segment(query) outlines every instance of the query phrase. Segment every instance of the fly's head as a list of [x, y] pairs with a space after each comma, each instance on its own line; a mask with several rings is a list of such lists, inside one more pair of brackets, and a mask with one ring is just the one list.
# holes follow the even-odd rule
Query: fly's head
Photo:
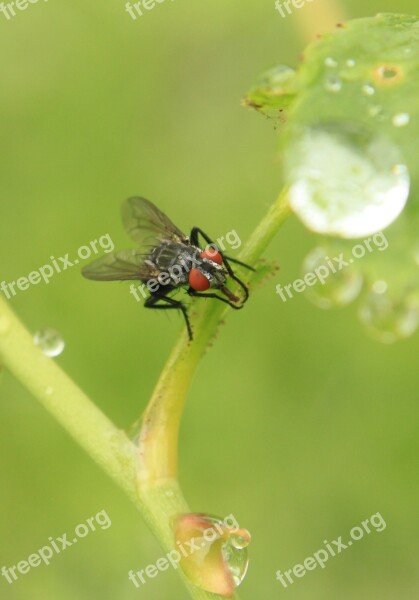
[[190, 270], [189, 275], [189, 284], [192, 289], [197, 292], [203, 292], [212, 288], [220, 290], [228, 298], [230, 302], [237, 303], [240, 299], [236, 296], [227, 288], [225, 284], [229, 273], [223, 264], [223, 260], [221, 254], [216, 250], [210, 248], [199, 252], [199, 264]]

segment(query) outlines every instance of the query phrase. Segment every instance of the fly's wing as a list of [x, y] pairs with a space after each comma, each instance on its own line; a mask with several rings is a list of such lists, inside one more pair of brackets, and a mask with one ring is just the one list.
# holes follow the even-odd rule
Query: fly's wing
[[169, 242], [182, 243], [188, 239], [171, 221], [167, 216], [163, 213], [152, 203], [144, 198], [138, 197], [134, 197], [129, 199], [122, 205], [122, 219], [125, 228], [134, 241], [142, 247], [151, 247], [159, 245], [162, 242]]
[[83, 268], [82, 271], [83, 276], [89, 279], [101, 281], [126, 280], [139, 280], [146, 281], [151, 278], [157, 277], [160, 272], [152, 262], [148, 260], [146, 256], [135, 249], [132, 249], [123, 251], [110, 253], [94, 261]]

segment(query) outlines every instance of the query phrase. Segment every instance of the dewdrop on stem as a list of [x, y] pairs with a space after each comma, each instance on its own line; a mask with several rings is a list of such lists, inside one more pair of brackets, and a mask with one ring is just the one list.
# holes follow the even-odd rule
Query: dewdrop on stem
[[246, 574], [249, 560], [247, 548], [251, 540], [251, 534], [245, 529], [239, 528], [238, 524], [232, 516], [222, 519], [211, 515], [199, 513], [190, 513], [177, 516], [174, 525], [175, 547], [180, 556], [180, 564], [184, 572], [191, 582], [198, 587], [207, 591], [227, 597], [232, 596], [237, 586], [241, 584]]
[[59, 356], [63, 352], [65, 347], [65, 343], [60, 333], [53, 329], [49, 328], [45, 328], [38, 331], [34, 334], [33, 340], [35, 345], [39, 346], [42, 351], [44, 355], [53, 358]]

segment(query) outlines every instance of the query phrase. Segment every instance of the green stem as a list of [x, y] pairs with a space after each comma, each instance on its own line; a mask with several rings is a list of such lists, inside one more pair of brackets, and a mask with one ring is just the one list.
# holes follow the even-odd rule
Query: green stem
[[[32, 336], [13, 312], [6, 301], [0, 297], [0, 361], [61, 424], [77, 442], [127, 494], [140, 511], [166, 552], [173, 550], [172, 517], [190, 511], [176, 480], [177, 446], [178, 428], [186, 394], [194, 372], [225, 311], [224, 307], [210, 302], [199, 308], [193, 318], [195, 337], [193, 344], [188, 344], [183, 334], [175, 347], [164, 370], [145, 414], [139, 448], [101, 412], [87, 396], [51, 359], [46, 357], [33, 342]], [[251, 263], [257, 260], [289, 212], [284, 192], [269, 211], [252, 236], [241, 257]], [[179, 573], [191, 598], [195, 600], [222, 600], [221, 596], [206, 592], [194, 586], [179, 569]]]
[[[180, 421], [188, 389], [198, 365], [225, 314], [231, 310], [220, 302], [201, 302], [200, 307], [195, 303], [195, 311], [192, 315], [192, 324], [194, 331], [194, 343], [189, 343], [186, 333], [182, 335], [171, 354], [154, 391], [144, 415], [139, 443], [140, 455], [140, 476], [146, 486], [166, 480], [177, 479], [177, 452]], [[284, 190], [253, 233], [240, 256], [241, 260], [251, 265], [260, 257], [280, 226], [290, 213], [287, 197], [287, 190]]]

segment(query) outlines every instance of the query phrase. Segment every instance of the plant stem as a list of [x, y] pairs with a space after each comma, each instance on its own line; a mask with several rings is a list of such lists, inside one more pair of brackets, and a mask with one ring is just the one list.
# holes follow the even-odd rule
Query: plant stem
[[[139, 510], [167, 553], [174, 547], [171, 519], [174, 515], [190, 511], [176, 481], [172, 481], [163, 486], [158, 486], [141, 494], [138, 485], [138, 451], [136, 445], [102, 413], [86, 395], [62, 370], [54, 361], [46, 357], [34, 343], [32, 336], [9, 307], [8, 303], [0, 297], [0, 364], [8, 369], [44, 407], [68, 432], [75, 440], [104, 470], [126, 493]], [[180, 569], [178, 571], [192, 600], [225, 600], [220, 596], [206, 592], [192, 585]]]
[[[189, 342], [186, 333], [181, 336], [170, 356], [157, 384], [144, 415], [139, 444], [140, 456], [140, 476], [144, 484], [151, 485], [158, 482], [177, 478], [177, 445], [180, 422], [188, 389], [200, 360], [207, 349], [208, 344], [215, 335], [223, 316], [231, 310], [220, 302], [202, 302], [193, 315], [192, 325], [195, 333], [193, 343]], [[251, 265], [260, 257], [276, 232], [290, 212], [286, 190], [284, 190], [253, 233], [240, 256], [240, 260]]]
[[[184, 333], [177, 343], [160, 378], [144, 417], [140, 438], [139, 448], [101, 412], [87, 396], [60, 368], [54, 361], [46, 357], [33, 342], [32, 336], [9, 307], [8, 303], [0, 297], [0, 364], [8, 369], [44, 407], [127, 494], [140, 511], [166, 552], [170, 552], [174, 546], [172, 520], [174, 516], [190, 511], [177, 482], [177, 444], [179, 424], [187, 391], [199, 361], [218, 327], [220, 320], [227, 311], [221, 303], [202, 303], [193, 316], [195, 339], [192, 345], [187, 342]], [[286, 195], [284, 191], [252, 235], [240, 258], [252, 264], [258, 259], [277, 230], [289, 213]], [[180, 569], [177, 569], [191, 598], [195, 600], [223, 600], [221, 596], [207, 592], [192, 585]]]

